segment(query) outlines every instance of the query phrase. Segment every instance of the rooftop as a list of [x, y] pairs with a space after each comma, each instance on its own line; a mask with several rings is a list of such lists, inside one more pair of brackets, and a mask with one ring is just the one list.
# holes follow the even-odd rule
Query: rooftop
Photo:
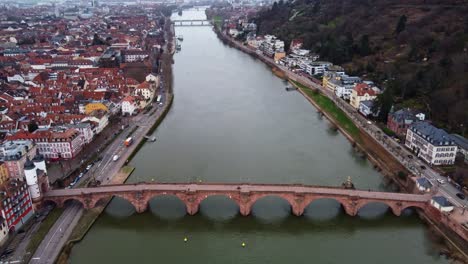
[[441, 146], [446, 146], [453, 145], [455, 144], [451, 137], [445, 130], [441, 129], [435, 127], [429, 123], [427, 122], [419, 121], [414, 123], [413, 123], [410, 128], [411, 130], [425, 139], [431, 143], [431, 144]]
[[453, 206], [453, 204], [449, 202], [447, 198], [443, 196], [435, 196], [431, 198], [433, 199], [432, 200], [438, 204], [443, 207], [448, 207]]

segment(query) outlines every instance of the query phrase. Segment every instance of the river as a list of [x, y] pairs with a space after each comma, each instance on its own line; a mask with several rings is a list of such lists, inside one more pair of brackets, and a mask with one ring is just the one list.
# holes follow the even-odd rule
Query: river
[[[299, 92], [285, 92], [285, 83], [274, 75], [264, 64], [237, 50], [224, 45], [217, 38], [211, 27], [176, 27], [176, 35], [183, 35], [182, 51], [174, 55], [174, 103], [170, 112], [155, 133], [158, 142], [146, 144], [131, 162], [137, 169], [128, 182], [152, 181], [167, 182], [226, 182], [293, 183], [338, 186], [350, 176], [358, 189], [391, 190], [391, 186], [385, 186], [382, 175], [373, 169], [371, 164], [357, 155], [344, 136], [330, 128], [329, 122], [320, 116], [312, 105]], [[361, 209], [356, 217], [347, 216], [336, 201], [320, 200], [310, 204], [301, 218], [293, 216], [286, 201], [273, 197], [263, 198], [254, 205], [251, 217], [240, 217], [236, 204], [225, 197], [210, 197], [202, 202], [199, 213], [194, 216], [185, 215], [184, 205], [174, 197], [159, 197], [150, 201], [150, 211], [137, 215], [129, 203], [120, 199], [114, 199], [83, 240], [72, 249], [71, 263], [256, 263], [372, 263], [449, 263], [445, 258], [438, 255], [428, 231], [414, 213], [409, 210], [397, 218], [382, 204], [371, 204]], [[182, 19], [206, 18], [203, 11], [190, 10], [183, 12]]]

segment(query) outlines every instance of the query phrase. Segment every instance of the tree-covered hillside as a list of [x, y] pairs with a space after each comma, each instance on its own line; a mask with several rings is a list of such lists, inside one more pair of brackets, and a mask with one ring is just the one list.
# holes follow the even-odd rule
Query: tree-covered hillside
[[387, 88], [380, 102], [394, 102], [395, 106], [418, 108], [426, 112], [437, 125], [461, 133], [468, 124], [468, 2], [463, 0], [299, 0], [288, 2], [282, 0], [258, 14], [256, 21], [259, 27], [259, 34], [274, 34], [288, 43], [295, 38], [303, 39], [305, 47], [321, 55], [321, 58], [344, 66], [348, 74], [364, 76]]

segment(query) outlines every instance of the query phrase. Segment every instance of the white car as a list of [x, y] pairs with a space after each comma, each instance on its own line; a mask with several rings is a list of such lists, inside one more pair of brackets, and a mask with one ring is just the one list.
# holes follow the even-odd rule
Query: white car
[[119, 159], [119, 155], [114, 155], [113, 157], [113, 161], [117, 161]]
[[440, 184], [445, 184], [445, 180], [439, 179], [437, 179], [437, 182]]

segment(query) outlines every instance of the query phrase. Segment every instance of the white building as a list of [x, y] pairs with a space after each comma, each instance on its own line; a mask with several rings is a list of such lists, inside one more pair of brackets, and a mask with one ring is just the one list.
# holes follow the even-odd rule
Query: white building
[[0, 218], [0, 246], [1, 246], [6, 242], [9, 235], [9, 229], [7, 223], [7, 221], [1, 215]]
[[109, 122], [108, 115], [105, 111], [93, 111], [90, 115], [81, 120], [82, 124], [88, 122], [94, 125], [92, 130], [93, 132], [93, 137], [98, 134], [102, 132], [107, 126]]
[[142, 61], [149, 57], [149, 53], [148, 51], [138, 50], [123, 50], [121, 54], [124, 62], [129, 62]]
[[452, 203], [450, 203], [446, 197], [442, 196], [435, 196], [431, 198], [430, 204], [442, 212], [449, 212], [453, 211], [454, 207]]
[[139, 85], [137, 87], [134, 91], [134, 95], [137, 96], [141, 96], [146, 100], [151, 100], [154, 98], [155, 92], [155, 87], [156, 87], [155, 83], [145, 82], [147, 81], [143, 82]]
[[25, 164], [24, 165], [24, 170], [26, 181], [30, 195], [32, 200], [35, 201], [39, 200], [41, 197], [41, 193], [39, 187], [37, 175], [36, 167], [32, 161], [28, 158]]
[[454, 164], [457, 150], [457, 146], [448, 133], [441, 129], [436, 128], [427, 122], [420, 121], [413, 123], [407, 131], [405, 144], [407, 148], [411, 149], [416, 155], [431, 165], [449, 165]]
[[303, 70], [308, 74], [311, 75], [323, 75], [328, 67], [334, 64], [330, 63], [332, 62], [317, 61], [313, 61], [311, 62], [306, 64]]
[[84, 144], [88, 144], [91, 143], [94, 137], [94, 132], [90, 123], [86, 122], [82, 123], [75, 124], [67, 125], [65, 126], [68, 128], [70, 128], [77, 129], [80, 133], [83, 138], [83, 140]]
[[136, 111], [138, 109], [138, 105], [136, 102], [134, 97], [132, 96], [126, 96], [122, 101], [122, 115], [133, 115]]
[[44, 156], [47, 159], [71, 159], [75, 157], [81, 151], [84, 144], [83, 139], [78, 130], [74, 129], [67, 129], [65, 130], [58, 130], [54, 131], [50, 130], [37, 130], [32, 133], [22, 131], [15, 134], [11, 136], [11, 139], [27, 140], [31, 140], [35, 143], [40, 154]]

